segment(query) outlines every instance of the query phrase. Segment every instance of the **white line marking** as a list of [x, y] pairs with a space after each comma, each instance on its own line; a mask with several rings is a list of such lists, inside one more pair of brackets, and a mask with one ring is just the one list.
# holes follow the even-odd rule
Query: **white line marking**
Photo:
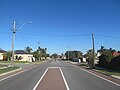
[[43, 78], [47, 72], [49, 68], [48, 67], [42, 76], [37, 83], [33, 89], [33, 90], [37, 90], [36, 89]]
[[64, 81], [65, 85], [67, 90], [71, 90], [70, 89], [65, 78], [63, 73], [61, 69], [62, 68], [59, 68]]
[[111, 83], [115, 85], [120, 86], [120, 84], [114, 82], [105, 78], [93, 73], [88, 71], [88, 70], [83, 69], [83, 68], [72, 65], [73, 66], [78, 68], [86, 72], [98, 77]]

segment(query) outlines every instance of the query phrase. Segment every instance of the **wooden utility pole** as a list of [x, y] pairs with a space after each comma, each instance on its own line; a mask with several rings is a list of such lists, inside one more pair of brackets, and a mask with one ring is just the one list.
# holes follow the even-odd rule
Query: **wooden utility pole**
[[93, 69], [95, 66], [94, 62], [95, 64], [95, 52], [94, 39], [94, 34], [92, 32], [92, 40], [93, 52], [93, 58], [92, 65]]
[[16, 27], [16, 21], [13, 22], [12, 35], [12, 61], [11, 65], [13, 68], [14, 56], [14, 43], [15, 39]]
[[40, 42], [38, 42], [38, 48], [39, 58], [39, 62], [40, 60]]

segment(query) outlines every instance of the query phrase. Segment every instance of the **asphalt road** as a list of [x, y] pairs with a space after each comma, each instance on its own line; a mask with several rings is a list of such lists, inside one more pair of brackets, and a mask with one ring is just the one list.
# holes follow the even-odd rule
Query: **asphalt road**
[[[32, 68], [26, 71], [11, 77], [4, 80], [0, 81], [0, 90], [33, 90], [33, 89], [48, 67], [60, 67], [63, 72], [64, 75], [67, 82], [68, 86], [70, 90], [120, 90], [120, 86], [114, 84], [98, 77], [82, 70], [82, 69], [74, 67], [74, 66], [68, 63], [61, 60], [53, 61], [55, 60], [50, 60], [46, 62], [39, 65], [37, 65], [37, 67]], [[58, 83], [60, 82], [56, 82], [54, 83]], [[59, 90], [61, 90], [60, 88]]]

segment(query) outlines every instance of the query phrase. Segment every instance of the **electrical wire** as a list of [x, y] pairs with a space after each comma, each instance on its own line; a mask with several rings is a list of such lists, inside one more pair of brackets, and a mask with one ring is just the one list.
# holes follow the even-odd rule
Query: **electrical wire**
[[48, 33], [40, 33], [36, 32], [32, 33], [24, 32], [25, 31], [21, 32], [19, 32], [27, 35], [37, 36], [41, 36], [54, 37], [79, 37], [90, 36], [92, 34], [65, 34], [53, 33], [52, 34]]
[[120, 36], [112, 36], [99, 34], [94, 34], [97, 36], [105, 37], [110, 38], [115, 38], [120, 39]]
[[[119, 49], [120, 46], [114, 43], [109, 40], [107, 40], [103, 38], [102, 38], [99, 36], [95, 36], [95, 38], [101, 40], [102, 42], [106, 42], [111, 44], [112, 45], [117, 46]], [[97, 39], [96, 41], [98, 41]]]

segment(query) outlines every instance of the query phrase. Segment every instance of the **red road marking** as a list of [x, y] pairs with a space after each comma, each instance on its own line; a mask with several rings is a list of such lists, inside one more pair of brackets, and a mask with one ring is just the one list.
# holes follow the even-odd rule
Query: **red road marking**
[[44, 75], [37, 86], [35, 86], [37, 87], [32, 90], [67, 90], [65, 83], [63, 79], [63, 76], [61, 74], [60, 68], [56, 67], [51, 67], [53, 68], [48, 68], [46, 72], [45, 71]]

